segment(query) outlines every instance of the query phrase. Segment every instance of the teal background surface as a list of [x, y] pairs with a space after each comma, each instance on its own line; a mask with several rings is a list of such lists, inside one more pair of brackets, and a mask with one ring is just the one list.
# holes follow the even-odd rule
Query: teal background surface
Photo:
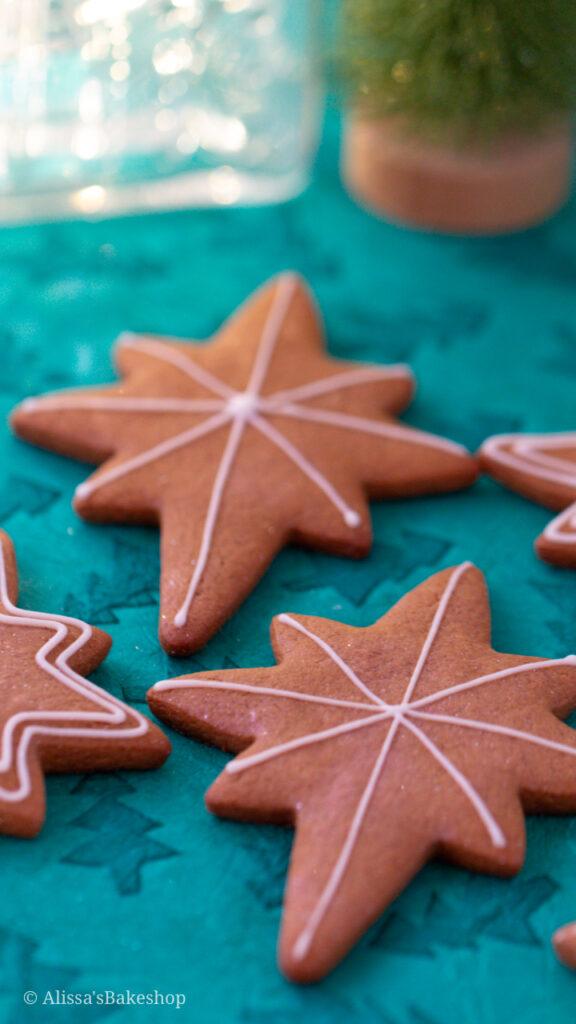
[[[160, 772], [49, 778], [46, 827], [34, 842], [1, 837], [0, 962], [0, 1021], [5, 1024], [109, 1020], [127, 1024], [174, 1019], [207, 1024], [575, 1024], [576, 978], [556, 962], [549, 941], [555, 928], [576, 917], [576, 819], [530, 819], [527, 863], [516, 880], [502, 881], [437, 864], [428, 867], [332, 975], [311, 989], [292, 987], [276, 971], [275, 948], [291, 835], [288, 830], [217, 821], [203, 807], [203, 793], [227, 760], [221, 753], [172, 734], [174, 753]], [[264, 279], [288, 267], [307, 276], [325, 314], [330, 352], [348, 359], [410, 362], [420, 386], [405, 420], [475, 447], [488, 435], [501, 431], [576, 429], [576, 202], [543, 228], [513, 237], [479, 240], [431, 237], [382, 224], [356, 207], [342, 190], [337, 173], [338, 124], [330, 118], [313, 186], [299, 199], [279, 208], [172, 213], [102, 222], [26, 227], [0, 231], [0, 399], [3, 417], [23, 396], [61, 387], [110, 382], [110, 345], [122, 329], [204, 338]], [[86, 477], [86, 467], [19, 443], [4, 429], [0, 434], [0, 522], [17, 544], [22, 606], [77, 615], [109, 631], [115, 646], [94, 680], [142, 709], [147, 688], [160, 678], [198, 669], [271, 663], [268, 622], [278, 612], [313, 613], [360, 625], [372, 622], [406, 591], [436, 570], [470, 558], [486, 572], [492, 596], [495, 646], [511, 652], [558, 658], [576, 649], [576, 573], [546, 566], [533, 555], [532, 543], [551, 515], [487, 479], [455, 496], [373, 505], [375, 544], [371, 557], [358, 564], [298, 549], [284, 551], [248, 602], [201, 653], [179, 662], [168, 658], [156, 642], [158, 537], [153, 530], [83, 524], [71, 510], [72, 489]], [[184, 993], [186, 1007], [41, 1006], [46, 991], [91, 992]], [[26, 990], [38, 991], [37, 1007], [22, 1005]]]

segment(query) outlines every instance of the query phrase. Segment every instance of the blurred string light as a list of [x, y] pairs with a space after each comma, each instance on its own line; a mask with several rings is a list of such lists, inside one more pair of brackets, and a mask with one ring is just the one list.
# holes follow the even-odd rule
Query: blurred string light
[[104, 21], [114, 21], [122, 18], [129, 13], [147, 5], [147, 0], [84, 0], [77, 8], [75, 14], [76, 21], [82, 25], [90, 25]]
[[93, 185], [74, 192], [71, 198], [72, 205], [80, 212], [85, 213], [91, 213], [95, 212], [103, 206], [106, 198], [106, 192], [104, 188], [97, 185]]

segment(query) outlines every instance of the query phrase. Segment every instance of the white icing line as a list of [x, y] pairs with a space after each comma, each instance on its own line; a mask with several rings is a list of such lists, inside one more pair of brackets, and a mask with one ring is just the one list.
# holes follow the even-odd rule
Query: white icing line
[[570, 655], [562, 659], [551, 659], [532, 662], [491, 673], [445, 689], [412, 702], [409, 708], [420, 708], [436, 702], [449, 696], [492, 682], [522, 673], [541, 670], [564, 665], [576, 665], [576, 655]]
[[[0, 786], [0, 799], [9, 802], [23, 801], [31, 792], [32, 784], [27, 762], [28, 748], [34, 735], [63, 735], [78, 738], [98, 738], [113, 739], [139, 736], [148, 731], [149, 723], [144, 717], [76, 673], [68, 664], [71, 657], [85, 644], [92, 634], [91, 628], [79, 620], [66, 616], [54, 617], [45, 613], [25, 611], [16, 607], [11, 601], [8, 594], [4, 554], [0, 544], [0, 600], [7, 613], [0, 613], [0, 622], [12, 626], [53, 629], [55, 634], [35, 654], [36, 664], [63, 685], [104, 708], [106, 712], [22, 712], [12, 716], [5, 725], [2, 734], [2, 749], [0, 759], [0, 771], [7, 771], [14, 761], [13, 746], [15, 730], [23, 723], [31, 721], [103, 721], [112, 726], [128, 720], [131, 715], [138, 725], [118, 730], [104, 729], [61, 728], [46, 726], [26, 726], [23, 730], [16, 754], [15, 766], [19, 784], [17, 789], [10, 790]], [[57, 657], [54, 664], [48, 661], [48, 656], [68, 635], [68, 625], [79, 629], [79, 635]]]
[[170, 453], [225, 425], [231, 419], [228, 411], [214, 415], [201, 423], [159, 444], [79, 485], [75, 492], [77, 497], [81, 499], [88, 497], [101, 487]]
[[272, 393], [266, 396], [266, 402], [274, 405], [316, 397], [365, 383], [380, 381], [384, 382], [391, 378], [402, 378], [413, 381], [414, 377], [409, 367], [402, 364], [379, 368], [361, 368], [357, 370], [336, 373], [329, 377]]
[[199, 552], [192, 576], [183, 602], [174, 618], [174, 624], [179, 627], [185, 625], [190, 607], [210, 555], [214, 532], [223, 496], [245, 427], [245, 419], [239, 417], [234, 419], [217, 473], [210, 499]]
[[152, 691], [162, 692], [174, 689], [210, 689], [248, 693], [299, 700], [308, 703], [330, 706], [373, 711], [374, 705], [361, 702], [348, 701], [334, 698], [321, 697], [297, 691], [290, 691], [269, 687], [212, 680], [184, 679], [178, 680], [169, 679], [160, 681], [152, 687]]
[[[576, 451], [576, 433], [523, 435], [521, 434], [497, 435], [487, 440], [481, 447], [481, 452], [492, 458], [498, 463], [526, 474], [560, 484], [576, 487], [576, 463], [556, 458], [551, 454], [539, 450], [539, 446], [555, 449], [569, 448]], [[505, 445], [512, 446], [512, 451], [506, 450]]]
[[325, 409], [286, 404], [269, 407], [265, 404], [262, 410], [270, 414], [289, 417], [304, 421], [306, 420], [340, 428], [348, 429], [414, 444], [423, 445], [460, 455], [469, 454], [465, 448], [457, 443], [417, 429], [394, 424], [387, 424], [365, 418]]
[[410, 699], [418, 683], [420, 676], [448, 607], [451, 598], [463, 574], [474, 566], [468, 561], [463, 563], [453, 571], [439, 603], [430, 628], [405, 694], [401, 707], [405, 707], [411, 703]]
[[174, 618], [174, 624], [179, 627], [185, 626], [190, 607], [210, 555], [213, 536], [223, 496], [247, 422], [256, 423], [252, 410], [254, 401], [265, 377], [272, 354], [293, 297], [295, 286], [292, 279], [281, 278], [265, 323], [253, 366], [248, 391], [243, 393], [235, 393], [230, 400], [231, 412], [234, 417], [232, 428], [217, 472], [208, 508], [199, 554], [185, 598]]
[[453, 571], [440, 601], [414, 671], [407, 686], [402, 703], [394, 709], [390, 707], [394, 719], [383, 746], [373, 768], [368, 784], [363, 793], [341, 852], [325, 887], [307, 925], [297, 940], [294, 949], [295, 959], [302, 959], [308, 951], [318, 927], [344, 875], [365, 816], [391, 746], [400, 724], [407, 724], [402, 716], [402, 709], [407, 705], [420, 677], [426, 659], [439, 630], [442, 619], [445, 614], [451, 597], [461, 577], [471, 566], [471, 562], [465, 562]]
[[424, 712], [410, 709], [408, 715], [432, 722], [438, 722], [498, 734], [506, 737], [519, 739], [551, 750], [576, 756], [576, 746], [574, 747], [541, 737], [522, 730], [487, 722], [474, 720], [447, 715]]
[[64, 409], [79, 410], [90, 409], [108, 411], [125, 411], [163, 413], [194, 413], [215, 411], [224, 409], [224, 402], [219, 399], [186, 399], [151, 397], [109, 396], [90, 396], [85, 394], [76, 396], [30, 398], [21, 403], [19, 409], [27, 413], [41, 412], [45, 409]]
[[301, 471], [306, 476], [321, 490], [341, 514], [347, 526], [353, 528], [358, 527], [362, 521], [361, 516], [344, 501], [326, 477], [317, 470], [302, 453], [299, 449], [269, 423], [258, 415], [254, 415], [250, 420], [251, 424], [287, 455]]
[[576, 502], [572, 504], [548, 524], [543, 532], [543, 536], [547, 539], [557, 544], [566, 545], [576, 545]]
[[326, 654], [360, 691], [364, 693], [373, 703], [387, 709], [391, 709], [390, 705], [375, 694], [357, 675], [354, 671], [329, 644], [320, 637], [310, 631], [290, 615], [283, 613], [278, 616], [277, 621], [290, 626], [314, 642]]
[[293, 740], [271, 747], [252, 755], [240, 756], [228, 763], [225, 770], [230, 774], [236, 774], [277, 757], [312, 744], [352, 732], [364, 727], [387, 720], [391, 717], [391, 713], [387, 711], [367, 717], [299, 737]]
[[373, 767], [367, 784], [362, 794], [342, 849], [326, 884], [307, 924], [300, 934], [293, 948], [293, 955], [296, 960], [301, 960], [307, 955], [318, 928], [343, 878], [363, 824], [372, 797], [382, 772], [399, 724], [399, 719], [395, 716]]
[[173, 347], [167, 342], [156, 342], [152, 340], [133, 340], [133, 335], [121, 335], [117, 343], [117, 348], [121, 349], [125, 348], [143, 352], [176, 367], [208, 390], [220, 396], [224, 399], [229, 399], [236, 393], [234, 389], [195, 362], [195, 361], [179, 350]]
[[264, 382], [275, 347], [296, 291], [296, 278], [290, 274], [285, 274], [280, 277], [271, 308], [265, 324], [260, 343], [253, 366], [247, 390], [248, 394], [254, 396], [259, 395]]
[[[528, 460], [533, 460], [533, 464], [547, 470], [556, 468], [558, 471], [558, 478], [565, 478], [569, 482], [576, 486], [576, 462], [563, 458], [559, 458], [548, 452], [542, 451], [537, 448], [532, 448], [528, 442], [519, 441], [515, 446], [515, 450], [519, 456], [523, 456]], [[566, 444], [556, 446], [559, 448], [568, 447], [576, 453], [576, 435], [573, 435], [570, 445]]]
[[494, 845], [498, 848], [506, 847], [506, 839], [502, 830], [491, 813], [489, 809], [469, 780], [437, 746], [432, 742], [426, 734], [405, 716], [401, 722], [413, 733], [453, 779], [474, 807], [487, 830]]

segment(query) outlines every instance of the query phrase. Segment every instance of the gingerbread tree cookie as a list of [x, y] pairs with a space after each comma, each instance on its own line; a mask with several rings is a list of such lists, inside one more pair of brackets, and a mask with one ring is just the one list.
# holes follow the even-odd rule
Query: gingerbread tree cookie
[[102, 663], [112, 643], [107, 634], [76, 619], [20, 609], [15, 604], [17, 597], [17, 571], [12, 543], [6, 534], [0, 532], [0, 832], [27, 837], [35, 835], [41, 829], [45, 815], [44, 772], [88, 772], [109, 769], [147, 769], [162, 765], [170, 751], [170, 744], [161, 731], [143, 716], [83, 677]]
[[280, 965], [289, 978], [302, 982], [316, 981], [334, 966], [431, 857], [439, 856], [474, 870], [510, 876], [522, 867], [525, 849], [524, 812], [576, 812], [576, 732], [558, 721], [576, 707], [576, 657], [547, 660], [500, 653], [491, 649], [489, 605], [483, 575], [469, 563], [437, 573], [406, 596], [381, 619], [365, 629], [313, 617], [281, 615], [273, 621], [272, 638], [277, 667], [203, 673], [160, 682], [148, 693], [151, 710], [182, 732], [239, 754], [207, 792], [207, 806], [215, 814], [244, 820], [292, 824], [296, 833], [286, 891], [280, 950]]
[[62, 393], [24, 402], [11, 417], [14, 430], [21, 437], [61, 453], [104, 466], [76, 490], [75, 508], [86, 520], [160, 523], [162, 565], [160, 639], [169, 653], [184, 654], [200, 648], [243, 601], [283, 545], [296, 542], [354, 558], [369, 552], [371, 535], [367, 498], [395, 498], [453, 490], [472, 483], [477, 472], [474, 460], [459, 445], [397, 423], [394, 416], [410, 401], [414, 381], [406, 366], [381, 367], [342, 362], [326, 356], [318, 312], [298, 277], [286, 273], [259, 291], [222, 329], [209, 345], [134, 335], [120, 337], [116, 355], [123, 382], [113, 387]]
[[489, 438], [483, 445], [480, 451], [481, 465], [490, 475], [512, 489], [529, 498], [561, 513], [549, 523], [535, 544], [537, 552], [543, 560], [563, 567], [576, 568], [576, 431], [556, 434], [519, 434], [499, 435]]

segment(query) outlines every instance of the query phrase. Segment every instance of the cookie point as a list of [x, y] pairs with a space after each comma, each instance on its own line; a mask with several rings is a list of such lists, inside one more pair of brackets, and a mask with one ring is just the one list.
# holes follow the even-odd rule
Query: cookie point
[[504, 445], [512, 445], [517, 439], [517, 434], [497, 434], [486, 439], [481, 445], [479, 449], [479, 454], [489, 456], [494, 455], [499, 456]]
[[471, 458], [470, 452], [465, 446], [457, 442], [450, 440], [449, 445], [452, 449], [454, 453]]
[[417, 385], [416, 375], [408, 363], [397, 363], [397, 364], [393, 364], [388, 367], [385, 367], [389, 372], [392, 371], [399, 376], [403, 376], [406, 378], [415, 386]]
[[352, 527], [357, 527], [361, 524], [362, 520], [360, 515], [355, 511], [350, 509], [345, 512], [344, 517], [345, 522], [347, 526]]
[[560, 962], [566, 966], [574, 970], [576, 969], [576, 921], [562, 927], [555, 932], [552, 938], [552, 944], [556, 955]]
[[176, 614], [173, 621], [175, 626], [180, 627], [184, 626], [186, 622], [187, 617], [186, 612], [182, 607]]
[[504, 849], [508, 844], [505, 835], [499, 827], [497, 827], [494, 836], [493, 840], [495, 848]]
[[169, 689], [173, 687], [173, 680], [167, 679], [165, 680], [161, 680], [154, 684], [150, 689], [149, 693], [160, 692]]
[[25, 412], [33, 412], [39, 407], [40, 403], [38, 399], [30, 397], [23, 400], [17, 407], [15, 411]]
[[90, 485], [86, 482], [79, 485], [75, 490], [75, 499], [81, 500], [89, 496], [91, 489]]
[[554, 945], [561, 942], [566, 939], [572, 939], [576, 940], [576, 921], [571, 923], [567, 924], [556, 930], [553, 936], [553, 940]]
[[132, 343], [136, 340], [138, 336], [134, 332], [128, 331], [123, 331], [118, 335], [116, 343], [117, 347], [122, 347], [128, 345]]
[[281, 272], [278, 276], [278, 283], [283, 284], [290, 285], [294, 287], [303, 283], [303, 279], [299, 273], [293, 270], [288, 270]]
[[301, 961], [306, 955], [309, 949], [310, 943], [308, 936], [304, 931], [299, 937], [294, 945], [292, 954], [295, 961]]

